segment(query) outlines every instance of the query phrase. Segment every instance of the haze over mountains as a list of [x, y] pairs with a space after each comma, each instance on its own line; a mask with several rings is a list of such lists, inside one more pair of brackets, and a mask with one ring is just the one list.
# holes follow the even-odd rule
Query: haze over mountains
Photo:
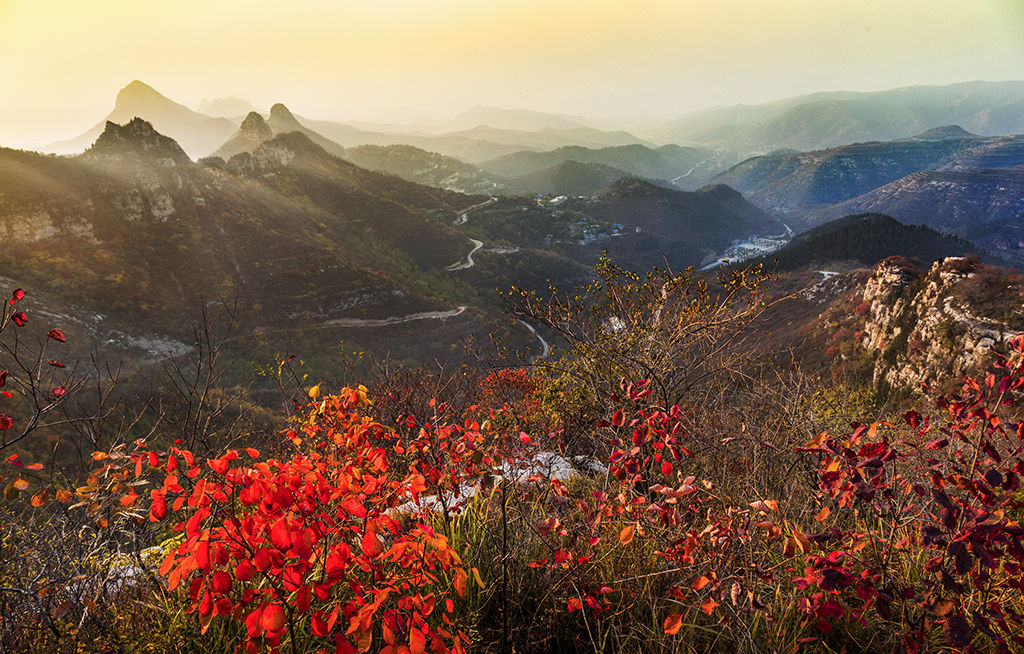
[[[477, 106], [447, 122], [403, 128], [306, 119], [278, 102], [264, 115], [240, 97], [204, 101], [196, 112], [136, 80], [120, 91], [109, 118], [79, 137], [51, 147], [85, 155], [49, 162], [24, 152], [2, 151], [8, 176], [0, 193], [0, 228], [35, 249], [60, 235], [109, 245], [130, 236], [111, 225], [148, 225], [174, 242], [203, 235], [204, 248], [187, 254], [221, 281], [238, 288], [273, 289], [278, 282], [233, 260], [275, 260], [263, 250], [296, 219], [294, 253], [310, 246], [323, 265], [380, 302], [380, 312], [395, 315], [389, 296], [426, 311], [478, 304], [487, 285], [530, 262], [555, 276], [577, 276], [603, 248], [630, 264], [647, 266], [667, 260], [675, 267], [700, 264], [740, 242], [809, 228], [850, 214], [885, 213], [907, 224], [922, 224], [969, 241], [979, 249], [1017, 260], [1024, 251], [1024, 137], [1024, 83], [970, 83], [879, 92], [816, 94], [757, 106], [728, 108], [681, 119], [643, 134], [661, 134], [654, 141], [580, 117]], [[129, 253], [122, 274], [154, 284], [172, 256], [153, 250], [142, 260]], [[874, 253], [898, 231], [888, 223], [864, 220], [844, 223], [842, 235], [860, 231]], [[484, 270], [459, 276], [447, 271], [478, 242]], [[302, 296], [316, 305], [319, 319], [332, 320], [343, 301]], [[289, 263], [273, 279], [314, 284]], [[462, 208], [481, 205], [488, 196], [513, 196], [474, 213], [468, 224]], [[225, 207], [218, 222], [244, 211], [233, 225], [205, 223], [212, 207]], [[829, 143], [826, 149], [756, 153], [780, 147], [810, 148]], [[79, 288], [83, 297], [100, 297], [107, 287]], [[230, 257], [224, 252], [247, 238], [254, 240]], [[829, 250], [817, 238], [800, 246]], [[45, 285], [39, 269], [22, 273]], [[79, 216], [71, 209], [75, 202], [90, 208]], [[69, 255], [54, 244], [58, 259]], [[959, 247], [954, 241], [931, 249]]]
[[728, 148], [742, 152], [761, 153], [779, 149], [815, 150], [857, 142], [904, 138], [939, 126], [956, 124], [971, 132], [986, 136], [1024, 133], [1024, 82], [965, 82], [943, 86], [916, 86], [869, 93], [829, 92], [789, 98], [761, 105], [726, 107], [711, 109], [675, 120], [657, 130], [658, 137], [681, 143]]
[[[98, 138], [83, 154], [63, 158], [0, 148], [0, 233], [8, 244], [1, 258], [5, 275], [60, 304], [74, 305], [76, 315], [105, 315], [103, 326], [82, 322], [97, 344], [116, 341], [111, 331], [140, 333], [171, 340], [183, 338], [194, 299], [224, 292], [235, 298], [251, 334], [311, 328], [366, 344], [360, 325], [402, 324], [406, 320], [429, 320], [443, 331], [405, 343], [413, 357], [436, 356], [450, 347], [454, 333], [491, 330], [501, 315], [492, 295], [496, 284], [521, 283], [525, 276], [508, 274], [525, 263], [542, 289], [545, 276], [561, 283], [581, 279], [600, 250], [612, 246], [621, 259], [638, 265], [668, 259], [683, 267], [711, 255], [734, 239], [779, 230], [774, 218], [723, 186], [694, 194], [655, 186], [635, 178], [613, 179], [602, 193], [561, 204], [513, 197], [488, 219], [466, 212], [494, 201], [418, 184], [357, 166], [339, 155], [386, 163], [392, 154], [401, 162], [429, 154], [406, 146], [342, 148], [301, 124], [283, 105], [274, 105], [269, 121], [252, 112], [223, 146], [223, 155], [194, 162], [177, 142], [140, 117], [120, 125], [108, 120]], [[540, 221], [540, 238], [525, 235], [519, 225], [527, 214]], [[515, 337], [529, 344], [532, 336], [520, 328]], [[498, 249], [477, 252], [484, 241]], [[403, 347], [403, 338], [394, 337], [390, 346]], [[461, 273], [480, 262], [483, 270]]]

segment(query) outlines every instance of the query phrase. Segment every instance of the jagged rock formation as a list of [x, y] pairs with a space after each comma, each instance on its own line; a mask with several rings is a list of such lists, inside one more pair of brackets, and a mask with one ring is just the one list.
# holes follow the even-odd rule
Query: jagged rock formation
[[273, 138], [274, 133], [271, 127], [258, 112], [250, 112], [242, 122], [238, 132], [215, 152], [212, 156], [220, 157], [226, 160], [237, 154], [244, 152], [252, 152], [263, 143]]
[[218, 149], [211, 156], [229, 160], [236, 155], [244, 153], [253, 153], [262, 145], [277, 136], [298, 132], [334, 156], [345, 157], [346, 151], [341, 145], [302, 125], [285, 105], [278, 103], [271, 107], [269, 119], [265, 120], [258, 112], [250, 112], [241, 125], [238, 131]]
[[136, 117], [122, 126], [108, 121], [103, 132], [93, 145], [86, 151], [85, 155], [87, 159], [123, 161], [133, 156], [155, 159], [164, 165], [170, 167], [190, 163], [189, 157], [175, 140], [159, 133], [151, 123], [141, 118]]
[[[863, 292], [863, 302], [869, 306], [861, 345], [875, 353], [874, 384], [907, 389], [920, 389], [922, 384], [939, 385], [977, 370], [990, 360], [993, 348], [1000, 349], [1007, 341], [1020, 333], [1024, 302], [1020, 285], [1008, 284], [999, 269], [983, 266], [971, 258], [952, 257], [936, 262], [923, 277], [914, 264], [901, 257], [891, 257], [877, 265]], [[986, 308], [991, 314], [994, 304], [975, 301], [978, 294], [994, 291], [1004, 313], [997, 318], [980, 312]]]

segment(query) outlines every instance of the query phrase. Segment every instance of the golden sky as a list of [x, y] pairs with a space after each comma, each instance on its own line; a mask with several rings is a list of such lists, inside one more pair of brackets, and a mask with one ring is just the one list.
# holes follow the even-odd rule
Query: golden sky
[[263, 109], [280, 100], [299, 114], [319, 118], [395, 121], [427, 115], [445, 119], [477, 104], [569, 113], [608, 119], [667, 118], [710, 105], [760, 102], [818, 90], [872, 90], [917, 84], [939, 84], [978, 79], [1024, 79], [1024, 0], [359, 0], [173, 0], [0, 0], [0, 145], [25, 147], [79, 134], [110, 112], [117, 90], [136, 78], [194, 109], [203, 97], [241, 96]]

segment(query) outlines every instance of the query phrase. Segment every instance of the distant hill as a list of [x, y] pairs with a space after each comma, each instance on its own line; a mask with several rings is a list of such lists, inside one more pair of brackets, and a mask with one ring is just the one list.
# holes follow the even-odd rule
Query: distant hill
[[393, 145], [387, 146], [363, 145], [345, 150], [345, 159], [365, 169], [382, 171], [417, 183], [471, 193], [494, 193], [503, 188], [499, 178], [475, 166], [462, 162], [457, 159], [408, 145]]
[[686, 148], [675, 145], [652, 148], [639, 144], [630, 144], [596, 149], [579, 146], [568, 146], [545, 152], [523, 151], [481, 163], [482, 168], [506, 177], [518, 177], [554, 167], [568, 161], [584, 164], [597, 164], [621, 170], [630, 175], [643, 178], [671, 180], [682, 176], [713, 155], [709, 150], [698, 148]]
[[437, 137], [458, 137], [484, 141], [505, 145], [518, 145], [523, 149], [549, 150], [572, 145], [594, 148], [635, 144], [653, 145], [624, 131], [604, 131], [586, 127], [581, 127], [566, 129], [547, 129], [536, 131], [502, 129], [481, 125], [473, 128], [442, 134]]
[[274, 131], [260, 113], [253, 111], [248, 114], [242, 122], [237, 132], [210, 156], [228, 159], [237, 154], [244, 152], [251, 152], [274, 136]]
[[639, 143], [648, 144], [644, 140], [625, 132], [608, 132], [587, 127], [534, 131], [499, 128], [481, 125], [457, 131], [434, 134], [401, 132], [366, 131], [347, 124], [302, 118], [302, 123], [347, 148], [362, 145], [411, 145], [428, 151], [442, 154], [475, 164], [525, 150], [550, 150], [566, 146], [601, 147]]
[[869, 267], [890, 256], [899, 255], [928, 264], [948, 256], [961, 256], [967, 253], [978, 253], [980, 248], [966, 241], [942, 234], [926, 226], [903, 224], [889, 216], [874, 213], [847, 216], [812, 229], [797, 236], [783, 248], [763, 258], [763, 262], [770, 267], [777, 264], [778, 270], [794, 270], [813, 265], [825, 266], [838, 263], [849, 265]]
[[574, 161], [565, 161], [549, 168], [535, 171], [504, 181], [505, 190], [512, 192], [558, 195], [593, 195], [620, 179], [635, 176], [628, 172], [605, 165], [594, 163], [582, 163]]
[[331, 154], [343, 158], [345, 154], [345, 148], [337, 143], [302, 124], [298, 120], [284, 104], [278, 103], [272, 106], [267, 123], [275, 135], [286, 134], [293, 132], [297, 132], [302, 134]]
[[790, 216], [799, 224], [806, 213], [862, 195], [912, 173], [937, 168], [959, 168], [981, 162], [994, 166], [1024, 166], [1024, 136], [984, 137], [971, 134], [957, 126], [945, 126], [909, 138], [890, 141], [861, 143], [805, 153], [776, 153], [753, 158], [740, 163], [714, 178], [714, 182], [727, 184], [743, 192], [757, 204]]
[[619, 179], [592, 199], [572, 199], [564, 204], [565, 211], [578, 211], [598, 220], [626, 225], [626, 234], [601, 244], [600, 248], [609, 250], [614, 257], [643, 266], [668, 264], [678, 268], [699, 264], [704, 258], [726, 248], [733, 240], [780, 232], [783, 228], [774, 215], [749, 203], [736, 191], [725, 186], [709, 186], [694, 192], [674, 190], [634, 178]]
[[258, 111], [252, 104], [243, 98], [233, 97], [224, 97], [213, 99], [203, 98], [197, 108], [197, 112], [210, 116], [236, 119], [249, 113]]
[[890, 140], [902, 138], [944, 125], [956, 124], [973, 133], [984, 135], [1024, 134], [1024, 81], [1003, 82], [968, 82], [943, 86], [917, 86], [868, 93], [832, 92], [795, 97], [765, 104], [715, 108], [680, 118], [665, 125], [657, 133], [658, 137], [675, 142], [725, 148], [748, 153], [764, 153], [780, 149], [817, 150], [855, 142]]
[[228, 139], [237, 129], [235, 124], [224, 118], [209, 116], [192, 110], [167, 98], [143, 82], [133, 81], [118, 93], [114, 108], [107, 117], [85, 133], [71, 140], [54, 143], [44, 147], [44, 151], [66, 154], [82, 152], [102, 134], [108, 121], [117, 124], [126, 123], [136, 117], [142, 118], [154, 125], [158, 131], [174, 139], [193, 159], [210, 154]]
[[1018, 262], [1024, 260], [1024, 167], [1017, 168], [936, 170], [917, 172], [835, 206], [822, 209], [814, 214], [814, 220], [823, 221], [842, 214], [865, 212], [885, 213], [904, 223], [921, 224], [971, 241], [988, 250], [999, 253]]

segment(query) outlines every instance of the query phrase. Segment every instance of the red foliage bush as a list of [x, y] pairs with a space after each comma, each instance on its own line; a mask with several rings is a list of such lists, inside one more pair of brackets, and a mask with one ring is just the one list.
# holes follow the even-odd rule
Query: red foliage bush
[[345, 389], [339, 394], [314, 401], [301, 427], [287, 434], [305, 450], [286, 460], [262, 460], [252, 448], [243, 453], [255, 461], [243, 464], [243, 454], [233, 451], [201, 463], [189, 452], [175, 448], [155, 461], [167, 473], [162, 487], [151, 492], [150, 520], [173, 519], [185, 538], [166, 558], [160, 570], [172, 588], [187, 586], [191, 605], [205, 631], [217, 615], [244, 624], [248, 650], [253, 651], [264, 645], [275, 651], [283, 641], [310, 638], [337, 652], [365, 651], [378, 624], [389, 652], [462, 652], [469, 639], [453, 624], [450, 592], [465, 594], [467, 574], [447, 539], [413, 516], [405, 519], [393, 510], [426, 490], [428, 482], [415, 468], [397, 475], [387, 455], [393, 432], [359, 413], [368, 403], [364, 389]]

